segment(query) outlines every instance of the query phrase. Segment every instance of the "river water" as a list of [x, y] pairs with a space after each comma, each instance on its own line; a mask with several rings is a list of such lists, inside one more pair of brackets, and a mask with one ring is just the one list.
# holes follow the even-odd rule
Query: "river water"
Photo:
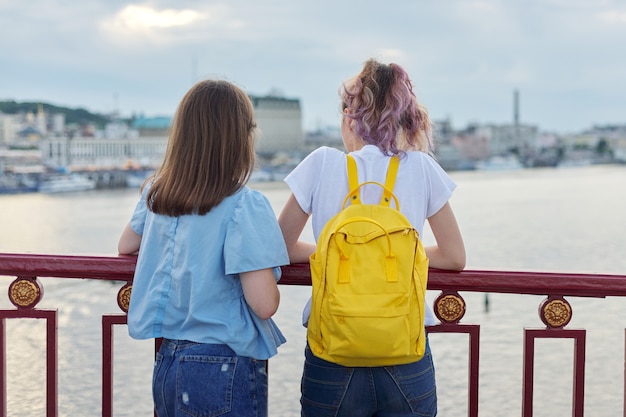
[[[555, 169], [456, 172], [450, 173], [459, 186], [451, 200], [466, 243], [469, 269], [498, 270], [529, 270], [626, 274], [626, 166], [591, 166]], [[34, 194], [0, 196], [0, 253], [84, 254], [115, 255], [117, 240], [137, 201], [138, 189], [119, 189], [54, 195]], [[101, 314], [120, 314], [116, 299], [119, 283], [42, 278], [45, 294], [38, 308], [58, 308], [59, 412], [61, 416], [101, 416]], [[480, 416], [517, 416], [521, 414], [523, 329], [543, 327], [536, 312], [543, 297], [533, 296], [464, 293], [468, 311], [462, 322], [481, 324]], [[622, 416], [624, 384], [624, 329], [626, 325], [626, 302], [622, 299], [569, 298], [574, 314], [568, 328], [587, 328], [585, 410], [592, 417]], [[7, 324], [7, 403], [9, 416], [40, 416], [45, 414], [45, 328], [42, 320], [10, 320]], [[306, 330], [300, 325], [300, 311], [308, 296], [309, 287], [282, 287], [281, 307], [275, 318], [288, 340], [270, 362], [270, 415], [276, 417], [299, 416], [299, 384]], [[115, 328], [114, 416], [151, 416], [152, 342], [130, 340], [123, 325]], [[571, 416], [573, 343], [569, 340], [538, 340], [536, 345], [535, 416]], [[467, 335], [431, 334], [431, 342], [437, 373], [440, 414], [445, 417], [467, 416]], [[278, 213], [289, 193], [283, 183], [262, 183], [252, 185], [265, 193]], [[0, 298], [0, 308], [13, 308], [5, 296]], [[427, 227], [423, 236], [426, 244], [433, 243]], [[14, 277], [0, 277], [6, 289]], [[488, 312], [484, 306], [486, 296], [490, 298]], [[310, 230], [304, 238], [313, 240]], [[431, 301], [437, 294], [429, 291]]]

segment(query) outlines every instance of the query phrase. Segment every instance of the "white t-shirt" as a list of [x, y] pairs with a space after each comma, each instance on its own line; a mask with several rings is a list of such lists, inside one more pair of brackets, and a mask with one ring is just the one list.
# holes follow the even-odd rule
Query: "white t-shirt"
[[[348, 193], [347, 164], [345, 153], [335, 148], [321, 147], [309, 154], [285, 179], [293, 194], [303, 211], [311, 215], [313, 231], [316, 242], [326, 222], [340, 211]], [[418, 231], [422, 235], [425, 221], [440, 210], [450, 198], [456, 185], [448, 175], [432, 157], [422, 152], [414, 151], [402, 154], [393, 193], [398, 199], [401, 211]], [[373, 145], [366, 145], [361, 149], [351, 153], [357, 164], [359, 183], [370, 181], [384, 183], [390, 158]], [[379, 204], [382, 194], [382, 187], [368, 184], [361, 188], [361, 202], [368, 204]], [[437, 324], [430, 306], [426, 310], [425, 325]], [[303, 325], [307, 323], [310, 310], [310, 299], [303, 313]]]

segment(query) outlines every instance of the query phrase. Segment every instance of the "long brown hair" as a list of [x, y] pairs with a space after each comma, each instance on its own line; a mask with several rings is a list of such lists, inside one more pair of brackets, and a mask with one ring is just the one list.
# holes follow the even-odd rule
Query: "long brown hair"
[[152, 184], [147, 194], [147, 202], [149, 209], [155, 213], [173, 216], [192, 214], [204, 215], [217, 205], [226, 197], [241, 189], [249, 179], [255, 163], [254, 142], [254, 131], [255, 127], [253, 106], [248, 96], [241, 89], [226, 81], [218, 80], [205, 80], [197, 83], [185, 94], [178, 107], [170, 130], [168, 144], [163, 163], [152, 178]]

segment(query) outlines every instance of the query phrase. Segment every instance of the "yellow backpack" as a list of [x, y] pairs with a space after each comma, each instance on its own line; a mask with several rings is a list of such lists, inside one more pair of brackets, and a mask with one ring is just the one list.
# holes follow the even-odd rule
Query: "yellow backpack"
[[[341, 211], [327, 222], [319, 237], [315, 253], [310, 258], [312, 285], [312, 302], [307, 334], [308, 343], [314, 355], [328, 361], [351, 367], [389, 366], [414, 362], [422, 358], [425, 349], [424, 308], [428, 269], [428, 260], [417, 231], [400, 211], [397, 198], [392, 192], [399, 163], [398, 155], [391, 158], [385, 185], [375, 182], [358, 183], [356, 161], [348, 154], [348, 178], [350, 190], [343, 203]], [[384, 189], [380, 204], [362, 204], [359, 196], [361, 187], [366, 184], [377, 184]], [[393, 198], [395, 209], [389, 205]]]

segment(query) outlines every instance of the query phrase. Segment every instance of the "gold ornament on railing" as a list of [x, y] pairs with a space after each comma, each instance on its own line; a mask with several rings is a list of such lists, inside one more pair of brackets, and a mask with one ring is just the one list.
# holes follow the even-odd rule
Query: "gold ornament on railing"
[[34, 308], [36, 304], [40, 301], [43, 295], [43, 288], [36, 277], [17, 277], [10, 285], [8, 291], [8, 296], [12, 304], [16, 306], [17, 308], [28, 309]]
[[550, 296], [542, 302], [539, 308], [539, 314], [542, 321], [547, 326], [551, 328], [561, 328], [566, 326], [572, 318], [572, 310], [568, 301], [561, 297]]
[[129, 306], [130, 302], [130, 298], [132, 290], [132, 283], [126, 283], [118, 292], [117, 299], [117, 303], [120, 308], [124, 313], [128, 313]]
[[466, 309], [466, 305], [462, 296], [456, 292], [442, 292], [435, 301], [434, 308], [435, 315], [444, 323], [458, 323], [460, 319], [464, 316]]

